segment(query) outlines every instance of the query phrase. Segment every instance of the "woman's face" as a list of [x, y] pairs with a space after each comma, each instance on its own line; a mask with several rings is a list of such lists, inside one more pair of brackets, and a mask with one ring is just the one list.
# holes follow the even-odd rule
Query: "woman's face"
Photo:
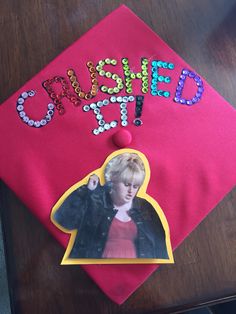
[[119, 206], [123, 205], [132, 201], [136, 195], [140, 186], [141, 185], [138, 185], [133, 182], [124, 182], [116, 181], [118, 182], [113, 182], [112, 190], [112, 198], [114, 203]]

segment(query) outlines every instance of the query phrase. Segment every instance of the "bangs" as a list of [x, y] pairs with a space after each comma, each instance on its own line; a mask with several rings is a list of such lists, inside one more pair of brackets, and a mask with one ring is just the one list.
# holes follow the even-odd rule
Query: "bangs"
[[141, 186], [144, 180], [145, 173], [142, 171], [138, 170], [134, 171], [134, 170], [130, 168], [126, 168], [125, 171], [123, 171], [117, 179], [122, 182], [127, 183], [131, 183], [131, 182], [136, 185]]

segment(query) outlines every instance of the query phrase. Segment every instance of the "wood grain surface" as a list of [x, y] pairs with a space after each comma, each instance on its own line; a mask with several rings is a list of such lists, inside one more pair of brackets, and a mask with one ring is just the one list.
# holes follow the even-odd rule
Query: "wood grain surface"
[[[149, 278], [123, 305], [119, 306], [111, 302], [79, 266], [60, 266], [59, 263], [63, 255], [64, 251], [17, 198], [10, 189], [1, 183], [0, 187], [1, 213], [3, 218], [10, 290], [13, 313], [30, 314], [115, 313], [128, 314], [155, 313], [171, 313], [205, 304], [236, 298], [236, 189], [230, 193], [184, 242], [175, 252], [175, 264], [162, 267]], [[0, 71], [1, 75], [0, 92], [0, 102], [2, 102], [66, 48], [110, 12], [122, 3], [126, 4], [139, 16], [218, 91], [228, 101], [236, 107], [236, 0], [131, 0], [122, 2], [117, 0], [92, 1], [68, 0], [31, 0], [0, 0]], [[99, 37], [93, 45], [99, 45]]]

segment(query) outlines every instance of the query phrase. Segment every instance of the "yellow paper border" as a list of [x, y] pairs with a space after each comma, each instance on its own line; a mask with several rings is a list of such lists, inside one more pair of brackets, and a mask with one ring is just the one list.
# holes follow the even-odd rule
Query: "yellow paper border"
[[[69, 188], [61, 197], [53, 207], [52, 209], [50, 218], [54, 225], [58, 228], [65, 233], [71, 234], [69, 242], [62, 260], [60, 265], [90, 264], [152, 264], [156, 263], [161, 264], [167, 264], [174, 263], [174, 260], [171, 245], [169, 228], [167, 220], [160, 206], [151, 196], [146, 193], [147, 188], [150, 178], [150, 170], [149, 163], [145, 155], [137, 150], [127, 148], [118, 150], [110, 154], [106, 159], [101, 168], [95, 169], [97, 170], [91, 172], [84, 178]], [[137, 194], [137, 196], [145, 199], [152, 204], [158, 215], [164, 228], [165, 234], [166, 245], [169, 259], [136, 258], [119, 258], [107, 259], [99, 258], [101, 259], [75, 258], [69, 258], [70, 253], [73, 247], [77, 232], [77, 230], [68, 230], [59, 225], [53, 218], [54, 213], [58, 209], [68, 196], [78, 188], [83, 185], [87, 184], [90, 176], [95, 173], [99, 178], [102, 185], [104, 185], [105, 181], [104, 174], [104, 170], [106, 166], [110, 161], [113, 157], [123, 153], [136, 153], [141, 158], [143, 162], [145, 167], [146, 175], [144, 181]]]

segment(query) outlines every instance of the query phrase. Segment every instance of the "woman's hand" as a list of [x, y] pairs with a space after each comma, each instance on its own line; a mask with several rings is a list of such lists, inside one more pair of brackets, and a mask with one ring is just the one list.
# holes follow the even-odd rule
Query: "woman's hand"
[[99, 177], [96, 175], [94, 174], [91, 176], [90, 177], [87, 185], [88, 189], [92, 191], [95, 190], [99, 182]]

